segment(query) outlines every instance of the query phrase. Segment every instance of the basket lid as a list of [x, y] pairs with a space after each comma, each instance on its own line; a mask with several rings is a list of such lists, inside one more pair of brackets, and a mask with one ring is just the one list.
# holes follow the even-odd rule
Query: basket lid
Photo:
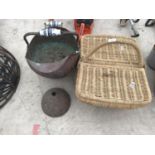
[[83, 36], [81, 40], [81, 60], [85, 62], [100, 64], [107, 65], [119, 65], [136, 67], [140, 68], [145, 66], [144, 65], [142, 57], [139, 49], [136, 44], [136, 42], [135, 40], [131, 38], [114, 36], [106, 35], [85, 35], [87, 36]]

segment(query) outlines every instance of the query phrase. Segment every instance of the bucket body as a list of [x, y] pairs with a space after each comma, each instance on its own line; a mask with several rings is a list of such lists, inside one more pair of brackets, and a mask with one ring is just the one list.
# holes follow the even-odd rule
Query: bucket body
[[[72, 34], [67, 34], [65, 35], [51, 36], [47, 37], [38, 35], [34, 36], [27, 48], [26, 58], [29, 65], [32, 70], [38, 74], [49, 78], [60, 78], [65, 76], [69, 73], [70, 73], [72, 69], [76, 66], [78, 60], [79, 54], [75, 51], [79, 51], [77, 38]], [[65, 32], [69, 32], [67, 29], [61, 28], [61, 31]]]

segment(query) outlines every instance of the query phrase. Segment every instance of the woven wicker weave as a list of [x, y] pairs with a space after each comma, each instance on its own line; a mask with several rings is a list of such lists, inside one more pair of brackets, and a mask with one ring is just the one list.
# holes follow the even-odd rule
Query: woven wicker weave
[[81, 57], [78, 65], [78, 69], [76, 85], [76, 96], [83, 102], [89, 103], [94, 105], [118, 108], [134, 108], [138, 107], [143, 106], [149, 103], [152, 99], [145, 72], [143, 60], [139, 49], [136, 44], [135, 40], [128, 38], [124, 37], [108, 36], [97, 36], [87, 35], [82, 38], [81, 43]]

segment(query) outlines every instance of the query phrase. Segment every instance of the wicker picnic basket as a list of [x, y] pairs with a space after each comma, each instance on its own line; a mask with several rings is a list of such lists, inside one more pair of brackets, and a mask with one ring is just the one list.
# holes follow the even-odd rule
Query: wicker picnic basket
[[83, 102], [89, 103], [97, 106], [101, 106], [117, 108], [134, 108], [143, 106], [148, 104], [152, 99], [150, 90], [144, 68], [144, 63], [139, 49], [136, 44], [136, 41], [130, 38], [114, 36], [109, 36], [105, 35], [101, 36], [87, 35], [81, 39], [81, 52], [80, 59], [78, 65], [78, 70], [76, 84], [76, 96]]

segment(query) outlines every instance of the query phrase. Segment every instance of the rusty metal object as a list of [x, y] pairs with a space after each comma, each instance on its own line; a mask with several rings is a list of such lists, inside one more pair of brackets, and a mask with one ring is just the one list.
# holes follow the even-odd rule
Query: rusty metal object
[[61, 116], [67, 112], [70, 106], [70, 97], [68, 93], [63, 89], [59, 88], [55, 88], [48, 90], [44, 95], [42, 99], [42, 106], [43, 112], [49, 116], [54, 117], [56, 117]]
[[[77, 51], [79, 50], [78, 43], [78, 36], [76, 33], [72, 33], [67, 30], [67, 29], [59, 27], [58, 27], [54, 29], [62, 30], [61, 31], [61, 35], [49, 36], [51, 35], [47, 33], [52, 31], [52, 30], [47, 32], [46, 36], [41, 36], [38, 31], [38, 33], [28, 33], [24, 35], [24, 39], [27, 44], [27, 49], [26, 58], [29, 65], [31, 69], [40, 75], [51, 78], [60, 78], [65, 76], [76, 66], [79, 56], [78, 52]], [[31, 35], [35, 35], [30, 43], [28, 43], [27, 38], [27, 37]]]

